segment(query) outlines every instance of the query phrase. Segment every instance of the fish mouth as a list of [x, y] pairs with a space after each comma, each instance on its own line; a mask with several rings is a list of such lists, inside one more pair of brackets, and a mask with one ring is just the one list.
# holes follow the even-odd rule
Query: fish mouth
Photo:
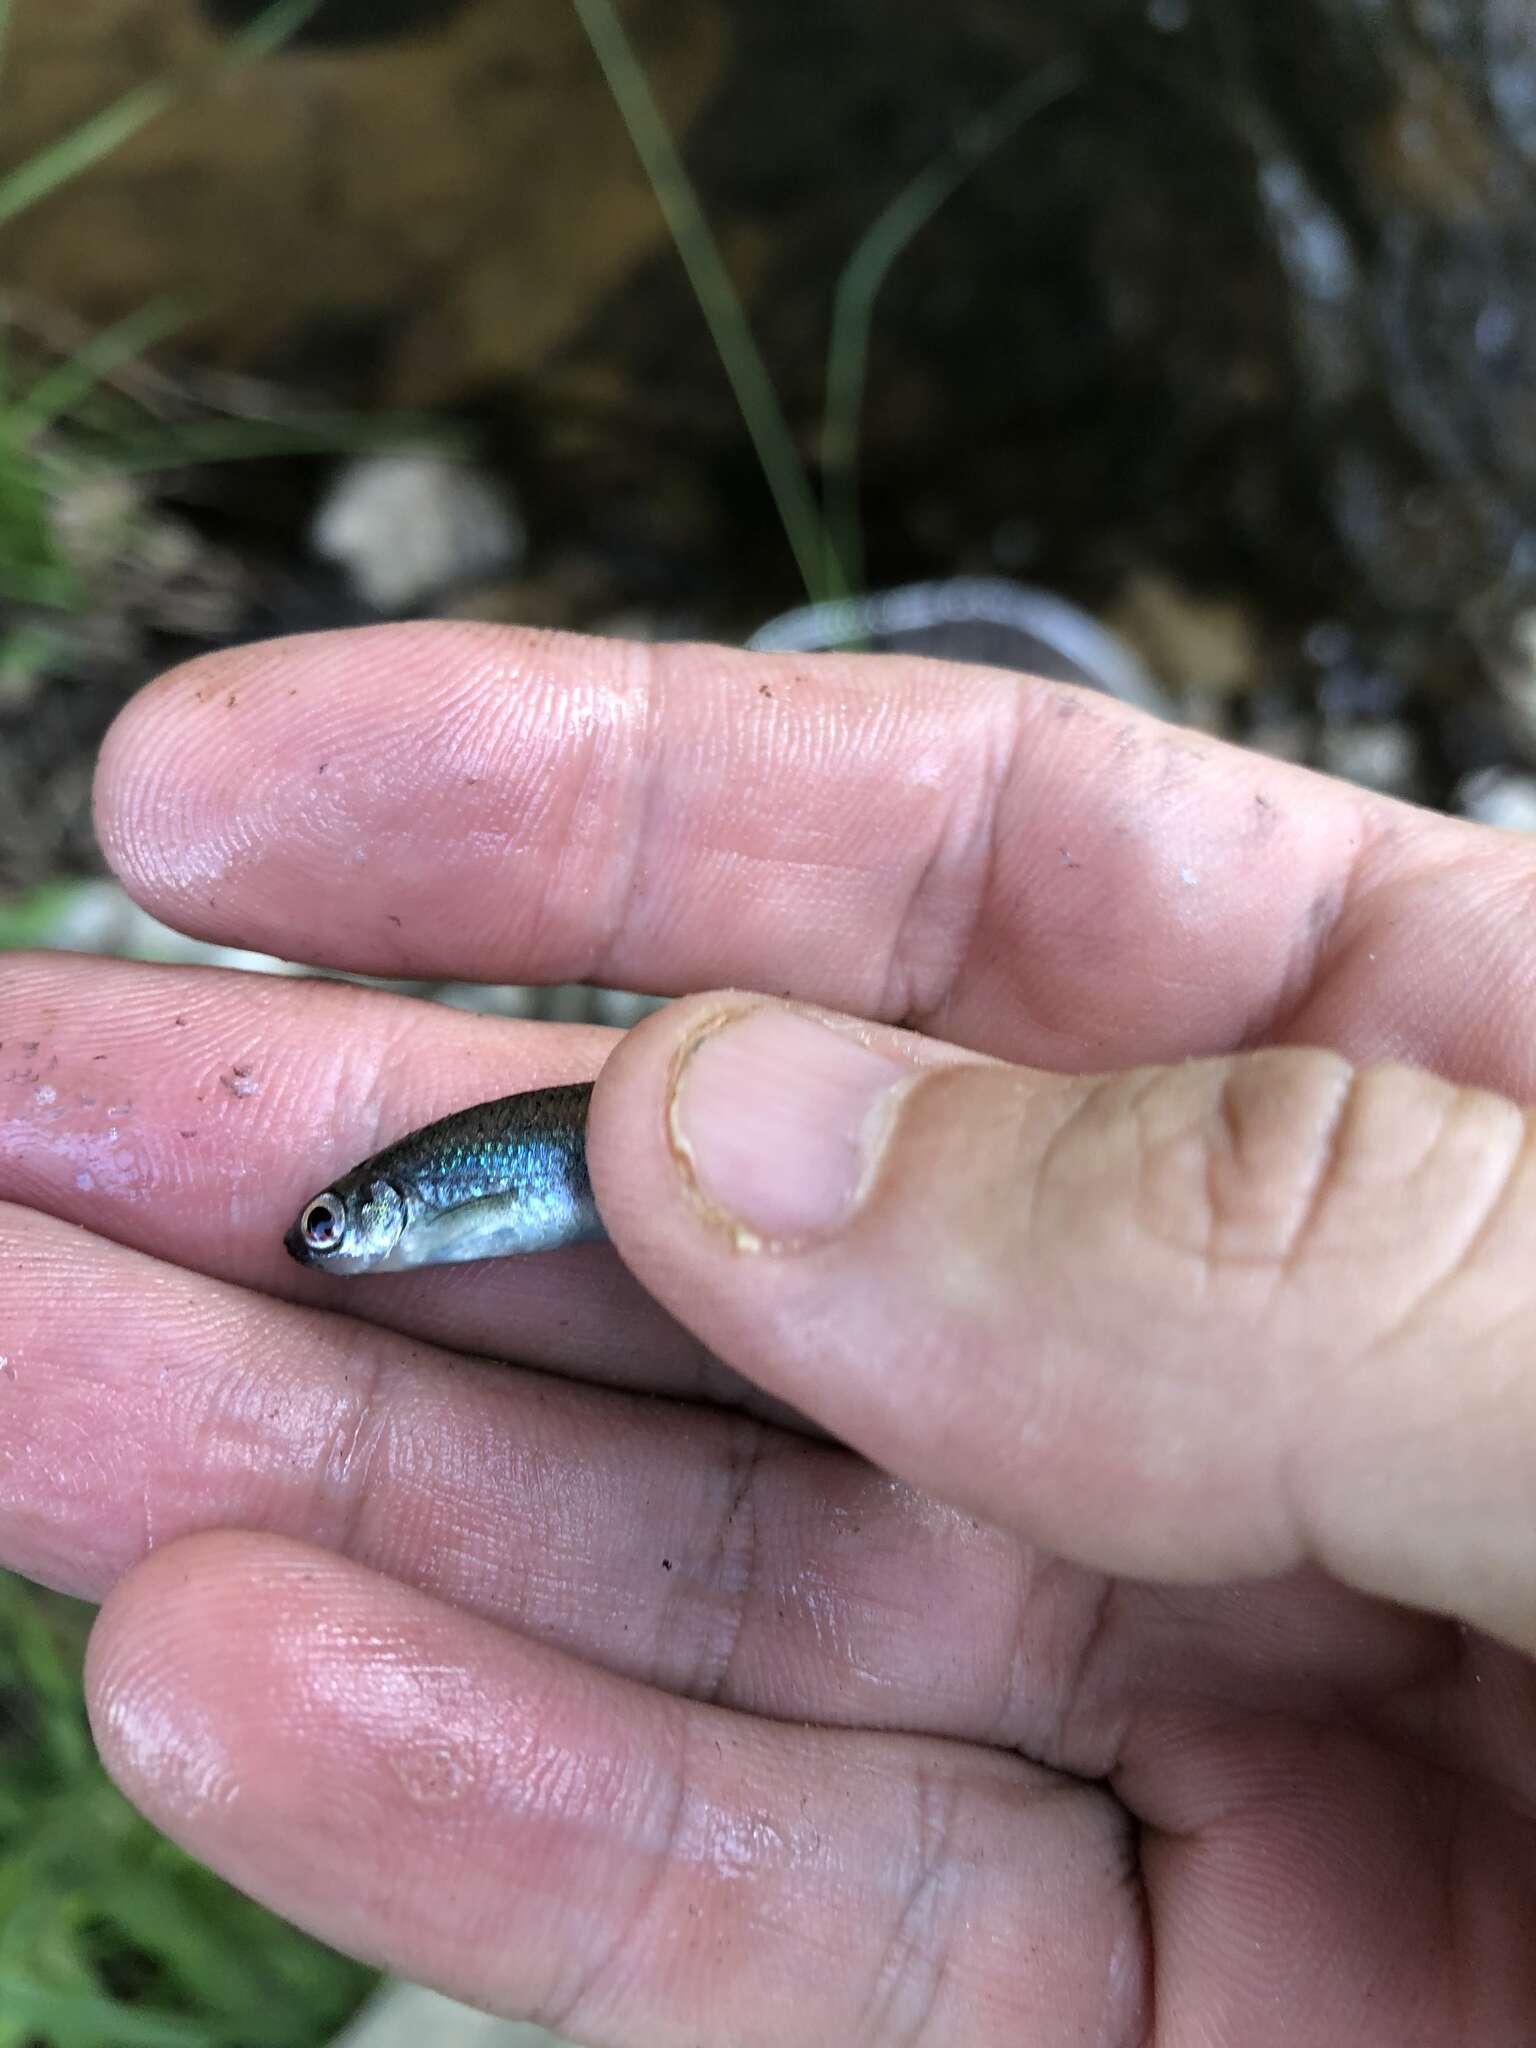
[[295, 1222], [283, 1238], [284, 1247], [292, 1258], [301, 1265], [314, 1268], [322, 1263], [305, 1241], [299, 1222]]
[[318, 1251], [307, 1243], [298, 1222], [283, 1237], [283, 1244], [290, 1257], [303, 1267], [337, 1276], [352, 1276], [384, 1269], [387, 1262], [372, 1256], [344, 1252], [339, 1249]]

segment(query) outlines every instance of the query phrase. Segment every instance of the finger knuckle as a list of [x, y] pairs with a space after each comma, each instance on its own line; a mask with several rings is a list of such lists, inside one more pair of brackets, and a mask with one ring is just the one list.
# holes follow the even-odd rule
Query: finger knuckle
[[867, 1999], [864, 2038], [872, 2043], [917, 2045], [935, 2037], [934, 2019], [942, 2006], [961, 1921], [966, 1859], [954, 1851], [962, 1803], [952, 1775], [919, 1769], [914, 1775], [910, 1862], [904, 1885], [892, 1901], [892, 1912]]
[[693, 1657], [690, 1690], [695, 1697], [717, 1703], [733, 1701], [737, 1691], [736, 1660], [758, 1600], [760, 1568], [759, 1535], [765, 1465], [772, 1446], [768, 1429], [750, 1417], [727, 1425], [717, 1477], [717, 1534], [711, 1549], [713, 1585], [704, 1603], [703, 1642]]
[[1346, 1166], [1352, 1099], [1360, 1077], [1346, 1060], [1329, 1053], [1283, 1051], [1158, 1070], [1132, 1098], [1130, 1121], [1134, 1154], [1129, 1184], [1141, 1228], [1156, 1245], [1173, 1252], [1209, 1276], [1276, 1269], [1287, 1264], [1304, 1238], [1313, 1207]]
[[1357, 1066], [1331, 1052], [1285, 1049], [1163, 1072], [1135, 1098], [1138, 1215], [1147, 1234], [1197, 1267], [1204, 1285], [1254, 1290], [1253, 1300], [1271, 1307], [1282, 1292], [1313, 1297], [1320, 1286], [1357, 1311], [1350, 1328], [1396, 1322], [1447, 1280], [1485, 1261], [1500, 1239], [1499, 1222], [1523, 1181], [1518, 1165], [1530, 1155], [1528, 1121], [1511, 1102], [1396, 1063]]

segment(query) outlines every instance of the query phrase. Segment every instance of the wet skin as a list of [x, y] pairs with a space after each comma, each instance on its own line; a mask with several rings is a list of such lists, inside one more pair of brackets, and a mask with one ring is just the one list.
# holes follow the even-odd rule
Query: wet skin
[[[1386, 2048], [1536, 2039], [1536, 1752], [1532, 1193], [1536, 866], [1524, 841], [1428, 817], [1166, 728], [1076, 691], [927, 664], [767, 658], [425, 625], [240, 649], [175, 672], [129, 707], [105, 750], [98, 814], [108, 856], [152, 910], [202, 934], [366, 973], [592, 980], [686, 997], [628, 1035], [496, 1023], [362, 988], [64, 958], [9, 958], [0, 982], [0, 1557], [105, 1603], [90, 1659], [92, 1715], [109, 1767], [149, 1814], [221, 1871], [333, 1941], [465, 1997], [603, 2043], [1068, 2043]], [[300, 1269], [280, 1240], [327, 1176], [463, 1104], [596, 1077], [588, 1151], [612, 1246], [344, 1281]], [[872, 1117], [844, 1129], [848, 1092], [868, 1087]]]

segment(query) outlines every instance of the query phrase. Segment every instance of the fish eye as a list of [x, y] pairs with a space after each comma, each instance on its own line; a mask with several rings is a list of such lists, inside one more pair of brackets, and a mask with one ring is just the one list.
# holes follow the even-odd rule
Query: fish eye
[[307, 1249], [319, 1253], [334, 1250], [345, 1234], [346, 1216], [344, 1205], [334, 1193], [327, 1191], [314, 1198], [304, 1210], [300, 1220], [300, 1234]]

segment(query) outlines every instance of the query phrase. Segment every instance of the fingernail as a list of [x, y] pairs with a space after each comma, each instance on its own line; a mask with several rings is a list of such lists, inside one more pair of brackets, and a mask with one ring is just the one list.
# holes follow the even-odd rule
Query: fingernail
[[673, 1092], [670, 1121], [674, 1147], [701, 1196], [733, 1226], [742, 1249], [759, 1249], [764, 1242], [829, 1233], [846, 1219], [863, 1196], [887, 1132], [887, 1097], [917, 1072], [910, 1062], [871, 1049], [857, 1039], [799, 1013], [769, 1006], [742, 1014], [705, 1034], [684, 1058]]

